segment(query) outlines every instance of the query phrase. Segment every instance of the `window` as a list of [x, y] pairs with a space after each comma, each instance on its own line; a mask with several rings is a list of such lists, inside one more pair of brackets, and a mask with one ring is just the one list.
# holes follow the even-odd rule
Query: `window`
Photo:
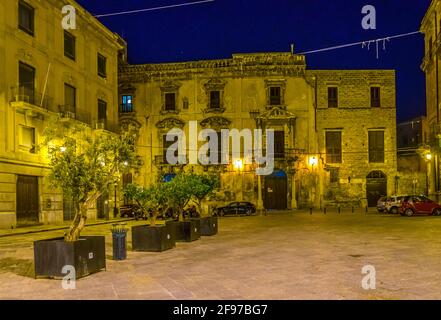
[[174, 93], [165, 93], [165, 110], [176, 110], [176, 94]]
[[[222, 135], [220, 131], [218, 131], [217, 133], [216, 131], [217, 137], [217, 150], [213, 152], [215, 154], [216, 164], [222, 164]], [[207, 153], [207, 157], [209, 157], [210, 159], [211, 153], [211, 149], [208, 149]], [[208, 137], [208, 142], [210, 142], [211, 138], [211, 136]], [[212, 164], [214, 164], [213, 162]]]
[[275, 131], [274, 134], [274, 158], [284, 158], [285, 156], [285, 135], [284, 131]]
[[342, 143], [341, 132], [339, 131], [329, 131], [325, 133], [326, 137], [326, 159], [327, 163], [342, 163]]
[[221, 98], [220, 91], [210, 91], [210, 108], [213, 109], [217, 109], [221, 108]]
[[271, 87], [269, 88], [270, 94], [270, 105], [281, 105], [281, 88], [279, 87]]
[[123, 95], [122, 97], [122, 101], [121, 110], [119, 110], [123, 113], [128, 113], [133, 112], [133, 106], [132, 102], [133, 98], [131, 95]]
[[23, 1], [19, 1], [19, 10], [18, 19], [19, 29], [33, 36], [34, 34], [34, 8], [32, 7], [28, 4]]
[[107, 58], [100, 54], [98, 54], [98, 59], [97, 57], [98, 65], [98, 75], [104, 78], [106, 78], [107, 75], [106, 70], [106, 62]]
[[371, 87], [371, 107], [374, 108], [379, 108], [381, 105], [380, 88], [381, 87]]
[[336, 87], [328, 87], [328, 108], [338, 108], [338, 88]]
[[[163, 135], [163, 163], [170, 164], [167, 159], [167, 151], [169, 147], [178, 141], [178, 137], [176, 136], [174, 136], [174, 140], [172, 141], [167, 141], [167, 135]], [[177, 157], [178, 157], [178, 150], [175, 150], [174, 156]]]
[[98, 102], [98, 121], [101, 122], [105, 122], [105, 121], [107, 118], [107, 103], [104, 101], [99, 99]]
[[69, 58], [73, 60], [77, 59], [76, 58], [76, 40], [74, 36], [68, 32], [66, 31], [64, 31], [64, 55]]
[[65, 111], [75, 113], [76, 111], [76, 88], [67, 84], [64, 85], [65, 91]]
[[369, 162], [374, 163], [383, 163], [384, 161], [384, 131], [369, 131]]
[[34, 104], [35, 94], [35, 89], [34, 91], [35, 83], [35, 69], [29, 65], [19, 62], [19, 90], [18, 94], [20, 100], [33, 104]]
[[21, 134], [20, 141], [20, 146], [21, 146], [29, 150], [30, 153], [35, 153], [35, 128], [23, 126], [21, 126], [20, 129], [20, 136]]

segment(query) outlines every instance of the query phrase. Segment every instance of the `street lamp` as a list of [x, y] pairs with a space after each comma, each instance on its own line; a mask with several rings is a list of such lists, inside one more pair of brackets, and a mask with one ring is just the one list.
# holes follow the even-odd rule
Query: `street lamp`
[[432, 154], [431, 153], [427, 153], [425, 157], [426, 157], [426, 160], [430, 161], [432, 158]]
[[315, 166], [318, 164], [318, 160], [317, 157], [314, 156], [309, 158], [309, 162], [310, 166], [314, 167]]

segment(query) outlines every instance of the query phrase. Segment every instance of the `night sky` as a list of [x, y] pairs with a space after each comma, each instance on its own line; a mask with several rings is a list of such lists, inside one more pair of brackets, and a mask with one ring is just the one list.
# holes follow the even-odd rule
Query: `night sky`
[[[232, 53], [271, 52], [290, 51], [290, 44], [295, 43], [295, 52], [308, 51], [325, 47], [385, 37], [419, 30], [422, 19], [431, 1], [429, 0], [255, 0], [215, 0], [215, 2], [183, 7], [127, 15], [99, 18], [102, 23], [125, 38], [129, 44], [129, 63], [147, 63], [185, 61], [205, 59], [230, 58]], [[307, 65], [309, 69], [397, 69], [397, 110], [399, 122], [425, 113], [425, 84], [424, 75], [420, 68], [424, 52], [423, 36], [418, 34], [405, 38], [391, 40], [386, 46], [386, 51], [381, 51], [377, 61], [374, 46], [369, 50], [360, 46], [334, 51], [307, 55]], [[187, 0], [76, 0], [94, 15], [192, 2]], [[361, 8], [368, 4], [375, 5], [377, 12], [377, 30], [364, 30], [361, 26], [362, 15]]]

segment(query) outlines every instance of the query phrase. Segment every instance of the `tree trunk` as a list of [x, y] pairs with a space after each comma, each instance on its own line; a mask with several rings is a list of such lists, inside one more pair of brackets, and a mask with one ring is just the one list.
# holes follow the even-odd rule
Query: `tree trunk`
[[97, 200], [101, 193], [96, 193], [90, 197], [84, 202], [76, 204], [76, 212], [75, 217], [69, 229], [69, 230], [65, 236], [65, 242], [73, 242], [79, 240], [81, 231], [84, 229], [87, 218], [87, 211], [89, 207], [92, 202]]

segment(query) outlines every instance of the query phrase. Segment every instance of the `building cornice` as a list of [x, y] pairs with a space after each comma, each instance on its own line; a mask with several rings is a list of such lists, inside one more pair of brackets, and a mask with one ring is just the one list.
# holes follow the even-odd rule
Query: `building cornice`
[[290, 53], [259, 53], [255, 54], [233, 54], [232, 59], [207, 60], [173, 63], [146, 64], [140, 65], [128, 65], [120, 66], [119, 71], [121, 80], [129, 82], [139, 82], [158, 77], [175, 78], [181, 78], [185, 79], [192, 75], [199, 74], [207, 74], [214, 73], [218, 77], [226, 76], [230, 77], [251, 76], [274, 76], [278, 75], [289, 76], [304, 76], [306, 67], [305, 56], [301, 55], [294, 55]]

